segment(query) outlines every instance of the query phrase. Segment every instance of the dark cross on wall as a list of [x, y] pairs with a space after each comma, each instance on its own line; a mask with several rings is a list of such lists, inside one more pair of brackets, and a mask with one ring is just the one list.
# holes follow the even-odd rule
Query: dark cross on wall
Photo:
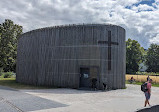
[[113, 44], [114, 45], [118, 45], [118, 43], [116, 42], [112, 42], [111, 39], [111, 31], [108, 31], [108, 41], [98, 41], [99, 44], [108, 44], [108, 70], [111, 70], [111, 45]]

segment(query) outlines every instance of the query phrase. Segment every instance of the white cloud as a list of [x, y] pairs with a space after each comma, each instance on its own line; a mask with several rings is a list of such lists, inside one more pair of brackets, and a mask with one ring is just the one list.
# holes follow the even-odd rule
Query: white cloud
[[150, 42], [155, 44], [159, 44], [159, 34], [156, 35], [156, 36], [151, 39], [150, 38]]
[[137, 6], [133, 6], [132, 9], [133, 10], [137, 12], [140, 11], [144, 11], [151, 10], [155, 10], [154, 7], [144, 4], [141, 4]]
[[[43, 27], [66, 24], [90, 23], [110, 23], [119, 25], [125, 28], [126, 30], [127, 38], [135, 39], [135, 40], [139, 41], [140, 44], [146, 48], [147, 48], [150, 43], [152, 43], [152, 39], [156, 37], [155, 36], [159, 34], [159, 1], [157, 0], [153, 3], [153, 7], [145, 4], [141, 4], [137, 6], [133, 5], [139, 3], [143, 0], [29, 0], [31, 1], [25, 0], [1, 0], [0, 9], [0, 23], [4, 22], [4, 19], [10, 19], [14, 21], [14, 22], [23, 26], [24, 30], [24, 32]], [[153, 10], [151, 11], [146, 11], [148, 10]], [[130, 10], [129, 8], [125, 7], [130, 7]]]

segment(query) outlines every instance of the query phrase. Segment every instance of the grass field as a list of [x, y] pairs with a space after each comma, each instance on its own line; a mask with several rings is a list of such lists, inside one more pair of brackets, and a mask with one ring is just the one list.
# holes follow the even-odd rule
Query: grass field
[[9, 87], [17, 89], [44, 89], [48, 88], [47, 89], [52, 87], [37, 86], [34, 86], [25, 84], [17, 83], [15, 78], [0, 78], [0, 85]]
[[[126, 80], [130, 80], [132, 76], [137, 82], [146, 82], [147, 80], [147, 75], [126, 75]], [[159, 83], [159, 76], [150, 76], [150, 77], [153, 81], [153, 83]]]
[[[131, 83], [128, 81], [126, 81], [126, 84], [131, 84], [142, 85], [144, 83], [142, 82], [137, 82]], [[152, 86], [155, 87], [159, 87], [159, 83], [152, 83]]]
[[[25, 84], [17, 83], [15, 78], [0, 78], [0, 85], [9, 87], [17, 89], [47, 89], [52, 88], [54, 87], [39, 86], [34, 86]], [[141, 76], [137, 75], [139, 76], [135, 75], [126, 75], [126, 84], [130, 84], [128, 80], [133, 76], [136, 80], [134, 84], [133, 82], [133, 84], [141, 85], [144, 81], [145, 83], [147, 76]], [[159, 87], [159, 84], [158, 79], [159, 81], [158, 77], [154, 76], [150, 76], [150, 79], [151, 77], [153, 81], [152, 86]]]
[[[128, 80], [130, 80], [132, 76], [133, 76], [133, 77], [135, 80], [136, 81], [132, 84], [136, 84], [139, 85], [144, 84], [142, 83], [147, 81], [147, 76], [145, 75], [126, 75], [126, 83], [129, 84], [130, 84]], [[159, 76], [151, 76], [149, 77], [153, 80], [152, 85], [152, 86], [157, 87], [159, 87]]]

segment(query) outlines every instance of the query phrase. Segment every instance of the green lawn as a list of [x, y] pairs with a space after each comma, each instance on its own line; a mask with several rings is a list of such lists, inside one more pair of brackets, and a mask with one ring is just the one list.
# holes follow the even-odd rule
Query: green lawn
[[[144, 83], [142, 82], [133, 82], [132, 84], [141, 85]], [[159, 87], [159, 83], [152, 83], [152, 86], [157, 87]], [[129, 81], [126, 81], [126, 84], [131, 84]]]
[[37, 86], [34, 86], [25, 84], [17, 83], [15, 78], [0, 78], [0, 85], [9, 87], [17, 89], [48, 89], [52, 87]]
[[[0, 85], [9, 87], [17, 89], [46, 89], [53, 88], [53, 87], [39, 86], [28, 85], [26, 84], [17, 83], [15, 78], [0, 78]], [[135, 82], [133, 83], [132, 84], [140, 85], [144, 83], [142, 82]], [[152, 86], [157, 87], [159, 87], [159, 83], [155, 84], [156, 83], [152, 83]], [[126, 84], [130, 84], [127, 80], [126, 83]]]

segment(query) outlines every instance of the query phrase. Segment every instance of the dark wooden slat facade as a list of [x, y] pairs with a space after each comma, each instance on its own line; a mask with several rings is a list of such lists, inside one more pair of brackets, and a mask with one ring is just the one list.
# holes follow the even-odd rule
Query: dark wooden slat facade
[[[57, 87], [80, 88], [80, 68], [90, 68], [90, 74], [89, 78], [90, 82], [89, 87], [91, 86], [91, 78], [96, 77], [97, 81], [98, 88], [101, 90], [103, 82], [107, 84], [109, 88], [116, 89], [121, 88], [125, 88], [125, 60], [126, 56], [125, 43], [125, 31], [122, 27], [114, 25], [104, 24], [81, 24], [83, 25], [78, 25], [58, 26], [39, 29], [24, 33], [18, 41], [17, 67], [17, 74], [16, 78], [17, 82], [28, 84], [37, 85], [43, 85]], [[108, 54], [108, 42], [103, 42], [103, 44], [98, 43], [103, 41], [108, 41], [108, 31], [111, 36], [111, 41], [116, 44], [109, 45], [109, 55]], [[110, 59], [110, 55], [112, 59], [108, 61], [108, 55]], [[108, 62], [111, 63], [111, 67], [108, 66]]]

